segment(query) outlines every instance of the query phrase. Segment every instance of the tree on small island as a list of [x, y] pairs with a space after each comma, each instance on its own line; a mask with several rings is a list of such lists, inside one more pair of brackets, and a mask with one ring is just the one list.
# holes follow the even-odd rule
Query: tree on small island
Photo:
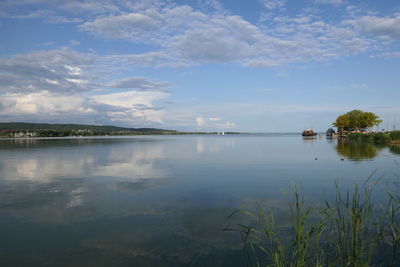
[[377, 115], [371, 112], [366, 112], [359, 110], [353, 110], [348, 112], [337, 117], [336, 121], [331, 125], [338, 128], [338, 131], [364, 131], [373, 127], [373, 126], [377, 126], [382, 122]]

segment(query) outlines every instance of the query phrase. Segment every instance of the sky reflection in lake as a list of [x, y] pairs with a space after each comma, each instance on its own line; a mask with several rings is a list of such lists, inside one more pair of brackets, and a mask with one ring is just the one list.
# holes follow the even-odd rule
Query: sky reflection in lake
[[335, 179], [339, 179], [343, 186], [349, 186], [353, 183], [363, 181], [374, 171], [388, 179], [396, 179], [393, 173], [400, 172], [392, 160], [398, 158], [391, 147], [355, 147], [332, 140], [319, 139], [305, 140], [296, 135], [239, 135], [235, 136], [169, 136], [122, 138], [65, 140], [0, 140], [0, 262], [2, 266], [31, 264], [39, 266], [52, 265], [65, 266], [88, 265], [107, 266], [112, 265], [133, 266], [241, 266], [244, 260], [239, 238], [220, 231], [226, 224], [228, 215], [241, 205], [257, 202], [279, 213], [282, 220], [287, 216], [286, 206], [288, 199], [281, 191], [291, 191], [293, 184], [302, 184], [306, 198], [317, 201], [332, 194]]

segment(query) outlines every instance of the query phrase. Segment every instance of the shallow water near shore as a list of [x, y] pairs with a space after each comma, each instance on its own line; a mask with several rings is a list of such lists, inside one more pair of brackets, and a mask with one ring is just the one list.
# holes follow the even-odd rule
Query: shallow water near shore
[[339, 181], [341, 188], [351, 188], [354, 183], [363, 183], [372, 173], [374, 177], [382, 177], [380, 186], [376, 188], [376, 199], [383, 195], [385, 186], [399, 179], [400, 169], [396, 163], [399, 159], [398, 148], [368, 144], [350, 144], [324, 138], [306, 139], [294, 134], [215, 135], [108, 137], [69, 139], [16, 139], [0, 140], [0, 266], [178, 266], [242, 266], [246, 263], [239, 236], [221, 230], [228, 222], [228, 216], [240, 206], [257, 202], [266, 208], [276, 211], [282, 221], [289, 215], [287, 210], [290, 197], [283, 192], [291, 192], [294, 184], [302, 186], [305, 199], [313, 204], [334, 197], [335, 181]]

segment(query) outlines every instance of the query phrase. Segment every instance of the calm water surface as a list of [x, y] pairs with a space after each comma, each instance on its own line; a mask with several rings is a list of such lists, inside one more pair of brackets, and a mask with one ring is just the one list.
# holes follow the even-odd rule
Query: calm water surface
[[287, 204], [291, 198], [281, 192], [290, 192], [294, 184], [302, 185], [305, 196], [310, 202], [318, 203], [322, 198], [332, 198], [336, 179], [345, 188], [350, 188], [352, 184], [362, 182], [373, 173], [378, 177], [383, 176], [383, 184], [399, 179], [400, 169], [394, 162], [399, 159], [400, 148], [339, 143], [335, 140], [317, 139], [305, 140], [297, 135], [227, 135], [223, 136], [157, 136], [113, 138], [0, 140], [0, 266], [244, 266], [245, 260], [238, 235], [219, 230], [228, 224], [228, 217], [236, 208], [256, 202], [271, 210], [275, 210], [282, 220], [288, 215]]

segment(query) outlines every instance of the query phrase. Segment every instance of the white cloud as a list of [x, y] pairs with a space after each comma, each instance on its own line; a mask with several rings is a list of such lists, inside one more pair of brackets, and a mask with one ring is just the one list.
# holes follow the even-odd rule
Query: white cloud
[[349, 20], [344, 21], [344, 24], [351, 25], [357, 30], [383, 39], [400, 40], [400, 13], [398, 13], [391, 17], [364, 16], [355, 19]]
[[15, 15], [11, 16], [12, 18], [23, 19], [33, 19], [49, 15], [49, 11], [42, 9], [38, 9], [40, 10], [30, 11], [30, 12], [18, 15]]
[[165, 116], [165, 110], [160, 106], [170, 95], [169, 91], [174, 87], [169, 83], [164, 81], [158, 82], [142, 77], [131, 77], [118, 80], [107, 81], [107, 76], [101, 75], [108, 67], [106, 63], [108, 58], [103, 58], [93, 54], [82, 54], [64, 48], [59, 50], [43, 51], [16, 55], [9, 58], [0, 59], [0, 116], [1, 120], [35, 121], [50, 122], [54, 121], [94, 123], [100, 123], [104, 124], [117, 121], [127, 125], [152, 125], [162, 123]]
[[203, 63], [235, 62], [245, 66], [260, 67], [272, 67], [292, 63], [328, 60], [361, 52], [369, 48], [371, 42], [347, 24], [331, 24], [323, 21], [318, 17], [310, 15], [300, 15], [296, 17], [274, 17], [271, 23], [263, 25], [253, 25], [239, 16], [229, 15], [223, 12], [205, 13], [194, 10], [189, 6], [175, 6], [149, 9], [140, 13], [133, 13], [100, 17], [81, 25], [79, 29], [107, 38], [123, 39], [137, 43], [147, 43], [157, 46], [158, 52], [153, 51], [149, 60], [145, 61], [144, 56], [136, 55], [131, 56], [133, 62], [148, 64], [155, 64], [155, 66], [184, 66]]
[[165, 54], [177, 60], [189, 61], [214, 62], [235, 61], [247, 56], [252, 44], [260, 40], [263, 36], [256, 26], [250, 24], [238, 16], [226, 16], [222, 14], [207, 15], [199, 11], [194, 11], [190, 6], [178, 6], [173, 8], [167, 8], [160, 10], [148, 10], [143, 14], [135, 13], [113, 16], [101, 17], [81, 25], [80, 29], [108, 38], [126, 39], [131, 41], [157, 44], [165, 51], [163, 56], [165, 59]]
[[75, 40], [71, 40], [70, 43], [72, 46], [79, 46], [81, 43], [79, 41]]
[[377, 56], [377, 57], [381, 57], [387, 59], [400, 58], [400, 51], [391, 51], [393, 52], [388, 52], [382, 53], [378, 55]]
[[[239, 16], [233, 16], [216, 0], [198, 0], [191, 4], [202, 9], [197, 10], [190, 6], [168, 1], [114, 1], [110, 0], [60, 1], [39, 0], [32, 2], [49, 4], [47, 9], [32, 8], [31, 13], [19, 15], [28, 17], [59, 18], [59, 23], [64, 19], [68, 22], [77, 22], [75, 14], [85, 21], [78, 26], [80, 30], [109, 39], [117, 39], [151, 45], [151, 50], [145, 54], [123, 55], [113, 55], [108, 58], [128, 65], [160, 67], [164, 66], [183, 67], [205, 63], [220, 63], [231, 62], [250, 67], [274, 67], [287, 64], [324, 61], [356, 54], [371, 49], [387, 49], [387, 44], [374, 41], [375, 37], [396, 40], [400, 39], [399, 24], [399, 14], [395, 14], [391, 17], [363, 16], [353, 12], [353, 19], [343, 22], [328, 22], [303, 10], [296, 16], [285, 17], [280, 13], [270, 13], [267, 20], [254, 24]], [[286, 1], [281, 0], [259, 0], [268, 10], [284, 8]], [[27, 0], [20, 1], [7, 1], [4, 5], [5, 9], [16, 6], [33, 3]], [[311, 0], [315, 3], [337, 5], [344, 4], [346, 0]]]
[[169, 91], [172, 87], [171, 83], [165, 82], [154, 82], [146, 78], [142, 77], [129, 77], [131, 78], [127, 78], [120, 80], [116, 80], [109, 84], [107, 84], [107, 87], [114, 88], [129, 89], [137, 91]]
[[204, 107], [194, 106], [190, 112], [181, 111], [177, 113], [169, 114], [168, 119], [176, 125], [183, 126], [188, 129], [192, 129], [196, 127], [204, 129], [211, 131], [224, 130], [236, 128], [236, 124], [233, 122], [224, 120], [219, 117], [205, 117], [206, 112], [204, 112], [204, 109], [207, 108], [222, 112], [225, 107], [210, 106]]
[[103, 64], [107, 64], [111, 65], [115, 68], [116, 66], [120, 66], [123, 70], [126, 66], [130, 67], [143, 66], [149, 66], [158, 67], [164, 64], [166, 64], [172, 60], [170, 56], [163, 52], [147, 52], [149, 53], [137, 54], [120, 54], [103, 56]]
[[73, 95], [62, 95], [45, 91], [41, 91], [33, 93], [9, 93], [0, 96], [0, 118], [11, 120], [51, 122], [57, 121], [70, 122], [96, 123], [105, 124], [112, 122], [117, 122], [133, 126], [142, 126], [163, 123], [163, 119], [166, 115], [165, 110], [154, 105], [155, 101], [168, 97], [167, 94], [158, 92], [154, 93], [142, 92], [130, 92], [101, 95], [84, 96], [75, 94]]
[[218, 1], [220, 0], [197, 0], [197, 2], [199, 2], [201, 6], [210, 7], [215, 10], [222, 10], [222, 4]]
[[53, 15], [46, 17], [45, 22], [50, 23], [56, 24], [71, 23], [82, 23], [83, 21], [84, 20], [80, 18], [68, 17], [58, 16]]
[[112, 2], [113, 1], [93, 0], [89, 0], [79, 1], [72, 0], [68, 1], [63, 1], [62, 5], [59, 6], [59, 8], [74, 13], [84, 13], [101, 14], [111, 12], [117, 12], [121, 11], [117, 4]]
[[54, 116], [62, 114], [63, 115], [76, 115], [93, 114], [97, 113], [90, 105], [90, 100], [79, 95], [62, 96], [46, 91], [40, 91], [38, 92], [24, 94], [20, 93], [9, 93], [5, 94], [0, 97], [0, 103], [3, 108], [0, 111], [0, 116], [30, 115], [41, 116]]
[[262, 5], [266, 8], [270, 10], [283, 7], [285, 5], [286, 1], [287, 0], [259, 0]]
[[314, 0], [314, 2], [319, 4], [334, 5], [339, 5], [343, 4], [345, 0]]
[[[82, 30], [91, 32], [105, 37], [112, 38], [126, 39], [135, 40], [140, 40], [137, 38], [144, 38], [147, 34], [157, 30], [160, 26], [160, 22], [157, 18], [157, 14], [155, 13], [151, 15], [136, 13], [132, 13], [123, 15], [104, 17], [97, 18], [93, 21], [84, 23], [80, 27]], [[151, 16], [154, 15], [155, 17]]]
[[56, 91], [60, 93], [83, 92], [88, 91], [93, 89], [92, 85], [86, 81], [90, 79], [90, 74], [86, 71], [89, 65], [93, 64], [95, 59], [92, 55], [82, 54], [66, 49], [35, 52], [25, 54], [19, 54], [15, 55], [10, 58], [6, 58], [0, 59], [0, 91], [11, 92], [15, 93], [22, 92], [32, 92], [45, 90], [50, 91]]
[[231, 129], [236, 127], [235, 123], [231, 122], [228, 122], [224, 123], [218, 126], [221, 128], [226, 129]]
[[162, 92], [146, 92], [131, 91], [127, 92], [123, 92], [107, 94], [97, 95], [92, 96], [97, 102], [118, 107], [129, 108], [133, 108], [138, 105], [142, 106], [153, 107], [153, 102], [162, 99], [166, 98], [169, 94]]
[[106, 113], [112, 121], [118, 121], [126, 123], [134, 122], [139, 120], [143, 123], [163, 123], [166, 114], [164, 109], [156, 107], [154, 103], [167, 98], [169, 94], [162, 92], [145, 92], [132, 91], [128, 92], [123, 92], [99, 95], [91, 96], [98, 103], [113, 107], [118, 110], [118, 112], [112, 111]]
[[195, 120], [197, 125], [199, 126], [203, 126], [207, 123], [206, 122], [204, 118], [199, 116], [199, 118], [198, 116]]
[[208, 118], [210, 121], [219, 121], [222, 119], [219, 117], [212, 117]]

